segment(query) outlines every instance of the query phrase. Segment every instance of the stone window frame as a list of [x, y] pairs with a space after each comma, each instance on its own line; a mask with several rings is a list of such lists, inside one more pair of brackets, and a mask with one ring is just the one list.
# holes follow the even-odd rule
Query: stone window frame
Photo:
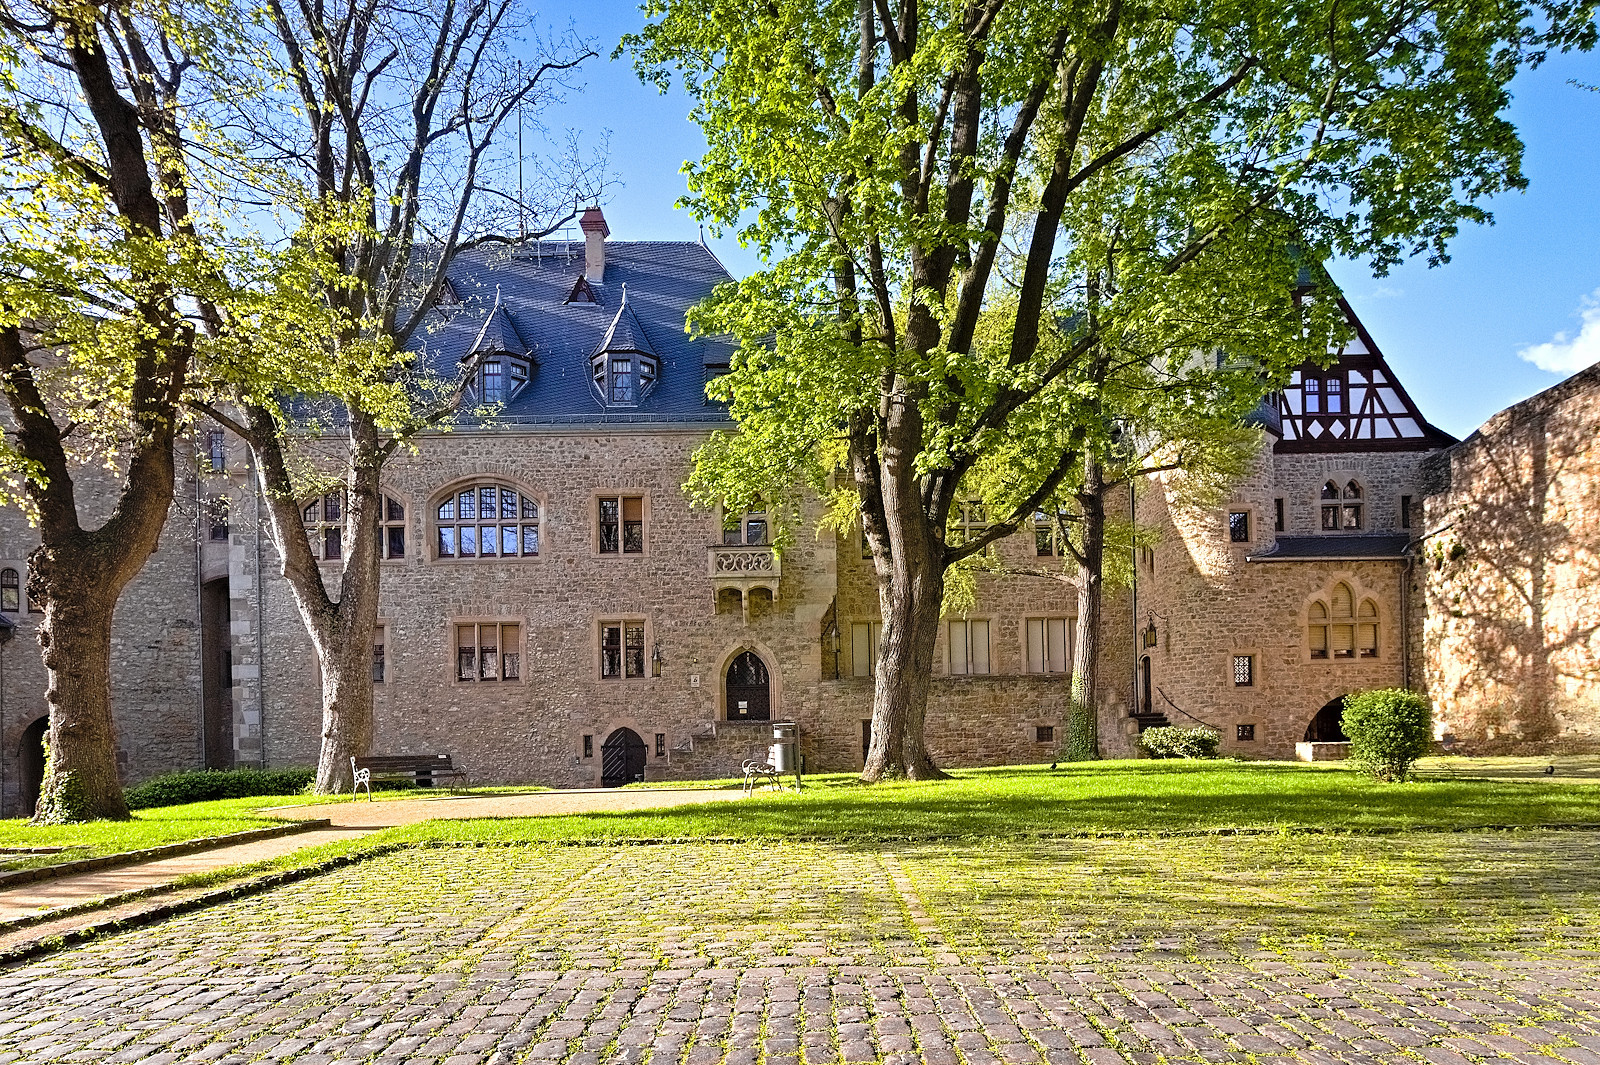
[[1034, 558], [1062, 558], [1066, 553], [1062, 541], [1063, 533], [1058, 515], [1048, 513], [1042, 509], [1036, 509], [1033, 518], [1034, 544]]
[[[1258, 525], [1256, 509], [1252, 504], [1230, 504], [1227, 508], [1225, 519], [1225, 529], [1230, 548], [1249, 548], [1255, 542]], [[1243, 539], [1235, 539], [1233, 533], [1233, 519], [1235, 515], [1243, 515], [1246, 535]]]
[[[1314, 489], [1313, 512], [1317, 517], [1317, 532], [1324, 535], [1356, 534], [1367, 531], [1370, 523], [1370, 494], [1364, 480], [1350, 472], [1335, 472], [1327, 475]], [[1355, 525], [1345, 524], [1350, 509], [1355, 510]], [[1335, 525], [1331, 528], [1327, 525], [1330, 510], [1335, 516]], [[1337, 497], [1326, 495], [1330, 487], [1336, 489]]]
[[1055, 737], [1055, 726], [1052, 724], [1034, 724], [1034, 743], [1039, 744], [1052, 744], [1056, 742]]
[[[841, 632], [845, 635], [850, 651], [850, 678], [858, 680], [875, 679], [877, 672], [878, 649], [881, 641], [883, 623], [880, 617], [873, 616], [849, 617], [841, 627]], [[857, 626], [865, 626], [869, 652], [866, 671], [859, 671], [856, 652]]]
[[5, 613], [21, 617], [31, 613], [28, 591], [28, 568], [25, 561], [17, 560], [0, 560], [0, 572], [11, 571], [15, 573], [17, 581], [17, 610], [4, 609]]
[[[448, 660], [452, 686], [457, 688], [491, 686], [498, 688], [526, 684], [528, 671], [524, 667], [527, 660], [528, 628], [525, 618], [502, 615], [464, 615], [450, 617], [447, 628]], [[496, 649], [499, 659], [497, 674], [503, 672], [506, 652], [504, 628], [511, 625], [517, 626], [518, 634], [516, 647], [518, 676], [510, 679], [499, 675], [493, 678], [482, 678], [480, 661], [475, 666], [475, 676], [469, 679], [460, 677], [459, 640], [459, 626], [474, 625], [480, 630], [485, 626], [496, 626]], [[474, 649], [476, 663], [482, 644], [481, 631], [475, 638]]]
[[[945, 619], [941, 625], [941, 635], [944, 646], [943, 660], [946, 677], [954, 678], [984, 677], [997, 675], [995, 656], [997, 618], [989, 614], [975, 614]], [[984, 657], [988, 668], [981, 673], [973, 668], [972, 641], [972, 626], [975, 622], [983, 625], [986, 645]], [[967, 659], [967, 668], [959, 672], [955, 670], [954, 625], [962, 625], [964, 649]]]
[[[653, 556], [652, 543], [653, 521], [652, 495], [650, 489], [640, 488], [617, 487], [591, 490], [587, 505], [591, 558], [598, 560], [617, 559], [643, 559]], [[619, 499], [619, 550], [615, 552], [601, 552], [600, 501], [613, 498]], [[641, 502], [642, 552], [629, 552], [622, 549], [625, 532], [620, 525], [625, 523], [625, 504], [620, 501], [629, 498], [639, 498]]]
[[[393, 625], [390, 619], [379, 617], [375, 623], [373, 633], [373, 653], [371, 662], [373, 674], [372, 682], [375, 687], [385, 687], [394, 684], [394, 659], [391, 639], [393, 632]], [[381, 660], [383, 671], [381, 678], [376, 674]]]
[[[348, 513], [348, 492], [343, 484], [311, 497], [303, 497], [299, 507], [302, 518], [302, 529], [307, 531], [314, 558], [320, 566], [343, 562], [343, 534]], [[380, 520], [376, 546], [381, 564], [404, 563], [406, 555], [393, 556], [390, 552], [390, 528], [399, 529], [408, 542], [411, 538], [409, 515], [412, 504], [407, 496], [380, 484], [379, 491]], [[326, 500], [335, 494], [339, 497], [340, 515], [336, 523], [326, 520], [324, 515]], [[327, 532], [335, 529], [339, 532], [340, 554], [331, 557], [326, 554]], [[403, 515], [397, 519], [389, 517], [391, 503], [399, 504]], [[318, 506], [318, 517], [308, 521], [306, 516], [312, 506]], [[313, 527], [320, 534], [313, 539], [308, 534]]]
[[[548, 554], [548, 505], [546, 493], [530, 489], [519, 479], [498, 473], [485, 473], [459, 478], [435, 489], [427, 498], [423, 523], [426, 534], [426, 559], [428, 563], [448, 566], [505, 564], [520, 565], [540, 563]], [[538, 511], [538, 518], [531, 519], [517, 518], [519, 554], [515, 555], [485, 555], [480, 552], [465, 558], [458, 552], [453, 555], [442, 555], [439, 550], [440, 527], [447, 526], [459, 529], [461, 522], [440, 519], [439, 512], [447, 496], [458, 503], [461, 493], [469, 487], [475, 489], [493, 487], [499, 490], [512, 489], [523, 499], [533, 501]], [[521, 554], [522, 538], [521, 527], [528, 524], [537, 526], [538, 554]], [[498, 527], [505, 525], [504, 518], [497, 518], [494, 524]], [[481, 527], [481, 519], [474, 523]]]
[[[1302, 645], [1303, 660], [1315, 664], [1328, 664], [1384, 660], [1383, 629], [1389, 624], [1380, 595], [1367, 590], [1353, 575], [1339, 574], [1308, 598], [1303, 608]], [[1342, 616], [1335, 611], [1338, 589], [1342, 586], [1350, 590], [1351, 614]], [[1339, 627], [1349, 627], [1351, 641], [1349, 654], [1338, 654]]]
[[[716, 546], [773, 546], [773, 533], [770, 509], [748, 510], [734, 514], [722, 506], [718, 506], [717, 513], [719, 536]], [[759, 540], [750, 540], [752, 524], [760, 526]], [[736, 538], [729, 541], [729, 533], [735, 534]], [[595, 515], [598, 522], [598, 507]]]
[[[1229, 676], [1235, 689], [1255, 689], [1260, 687], [1259, 654], [1250, 650], [1234, 650], [1229, 655]], [[1244, 667], [1241, 675], [1240, 664], [1242, 660]]]
[[[642, 612], [616, 612], [597, 616], [591, 626], [593, 679], [607, 684], [645, 682], [653, 679], [652, 652], [655, 636], [654, 626], [650, 617]], [[606, 627], [620, 627], [620, 649], [623, 657], [619, 660], [620, 673], [609, 676], [605, 671], [605, 631]], [[636, 676], [627, 672], [628, 628], [636, 624], [642, 628], [641, 671]]]
[[1255, 733], [1255, 723], [1235, 723], [1236, 735], [1235, 742], [1255, 742], [1256, 738]]
[[[1071, 676], [1075, 654], [1077, 617], [1062, 613], [1049, 614], [1028, 614], [1023, 617], [1019, 629], [1020, 657], [1023, 673], [1028, 676], [1061, 678]], [[1055, 622], [1061, 622], [1063, 632], [1062, 648], [1065, 659], [1061, 668], [1051, 668], [1052, 664], [1049, 660], [1050, 635], [1049, 626]], [[1040, 638], [1042, 642], [1040, 658], [1043, 669], [1034, 671], [1030, 638], [1032, 627], [1037, 622], [1039, 626]]]

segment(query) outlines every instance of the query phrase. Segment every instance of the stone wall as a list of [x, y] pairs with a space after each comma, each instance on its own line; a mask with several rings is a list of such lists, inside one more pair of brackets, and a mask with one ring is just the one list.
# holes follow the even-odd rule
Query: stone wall
[[[1357, 481], [1364, 487], [1363, 533], [1399, 532], [1401, 494], [1419, 496], [1421, 454], [1412, 452], [1279, 455], [1268, 447], [1221, 507], [1185, 506], [1178, 474], [1149, 478], [1137, 505], [1140, 523], [1157, 529], [1161, 543], [1140, 561], [1134, 624], [1141, 631], [1154, 623], [1157, 646], [1136, 650], [1148, 662], [1152, 708], [1178, 726], [1210, 725], [1221, 733], [1223, 754], [1238, 757], [1291, 758], [1310, 721], [1324, 704], [1355, 690], [1404, 684], [1406, 655], [1401, 623], [1403, 566], [1392, 561], [1252, 561], [1270, 550], [1277, 536], [1275, 499], [1285, 499], [1285, 535], [1320, 535], [1319, 493], [1326, 480]], [[1357, 598], [1375, 601], [1379, 614], [1378, 654], [1375, 658], [1313, 659], [1307, 633], [1309, 604], [1328, 595], [1340, 581], [1349, 585]], [[1248, 542], [1234, 543], [1229, 536], [1228, 513], [1241, 510], [1251, 514]], [[1236, 685], [1232, 668], [1235, 655], [1254, 659], [1250, 685]], [[1242, 739], [1240, 726], [1250, 726], [1254, 738]]]
[[1420, 602], [1428, 691], [1435, 704], [1437, 729], [1455, 736], [1468, 749], [1600, 746], [1600, 365], [1492, 417], [1473, 436], [1437, 456], [1425, 512], [1429, 537], [1421, 561], [1427, 594]]

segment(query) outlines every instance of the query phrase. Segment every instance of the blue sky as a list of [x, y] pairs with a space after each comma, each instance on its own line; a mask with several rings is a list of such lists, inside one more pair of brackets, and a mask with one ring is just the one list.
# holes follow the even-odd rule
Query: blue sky
[[[1548, 387], [1600, 356], [1600, 96], [1568, 82], [1600, 83], [1600, 56], [1559, 57], [1517, 79], [1509, 113], [1523, 135], [1529, 190], [1492, 201], [1495, 225], [1466, 230], [1452, 245], [1452, 262], [1432, 271], [1418, 260], [1376, 280], [1362, 263], [1334, 263], [1335, 278], [1427, 417], [1448, 432], [1464, 437], [1499, 409]], [[704, 142], [687, 118], [688, 99], [679, 92], [664, 96], [638, 82], [626, 60], [608, 59], [619, 37], [643, 23], [634, 0], [595, 0], [542, 9], [541, 20], [595, 37], [605, 57], [589, 66], [584, 91], [547, 117], [549, 127], [610, 132], [611, 168], [620, 183], [604, 206], [614, 239], [697, 239], [698, 224], [672, 203], [685, 192], [680, 166], [700, 154]], [[733, 274], [743, 275], [755, 267], [755, 257], [726, 238], [708, 241]]]

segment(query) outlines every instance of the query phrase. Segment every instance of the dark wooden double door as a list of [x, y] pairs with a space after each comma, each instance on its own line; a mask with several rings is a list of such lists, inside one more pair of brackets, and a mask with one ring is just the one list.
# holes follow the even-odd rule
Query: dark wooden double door
[[747, 651], [737, 655], [730, 664], [726, 677], [726, 696], [727, 720], [732, 721], [769, 721], [771, 716], [770, 689], [770, 675], [765, 663], [753, 652]]
[[640, 736], [629, 728], [620, 728], [613, 732], [602, 745], [602, 786], [608, 788], [643, 781], [646, 762], [646, 745]]

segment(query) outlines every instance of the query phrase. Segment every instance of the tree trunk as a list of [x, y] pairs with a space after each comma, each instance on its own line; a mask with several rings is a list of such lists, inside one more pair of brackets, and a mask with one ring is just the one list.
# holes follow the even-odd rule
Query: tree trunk
[[1099, 759], [1097, 666], [1099, 657], [1103, 592], [1103, 564], [1106, 524], [1103, 491], [1103, 469], [1093, 453], [1085, 455], [1082, 486], [1077, 494], [1082, 533], [1078, 570], [1078, 612], [1069, 701], [1065, 761]]
[[871, 743], [862, 776], [863, 782], [877, 782], [886, 778], [941, 779], [946, 776], [933, 762], [925, 746], [925, 718], [944, 588], [943, 567], [926, 558], [920, 562], [902, 563], [910, 576], [903, 587], [893, 580], [880, 588], [880, 604], [883, 620], [875, 680]]
[[122, 585], [98, 579], [96, 568], [42, 546], [31, 557], [30, 593], [44, 601], [46, 611], [38, 636], [47, 673], [46, 699], [49, 711], [47, 768], [34, 818], [39, 823], [60, 823], [102, 819], [127, 820], [129, 816], [119, 778], [109, 676], [112, 616]]
[[356, 623], [346, 631], [334, 631], [326, 642], [316, 640], [322, 677], [322, 734], [315, 789], [318, 794], [333, 794], [349, 789], [352, 783], [352, 758], [370, 753], [373, 729], [373, 699], [370, 650], [374, 625], [370, 622], [364, 628]]

